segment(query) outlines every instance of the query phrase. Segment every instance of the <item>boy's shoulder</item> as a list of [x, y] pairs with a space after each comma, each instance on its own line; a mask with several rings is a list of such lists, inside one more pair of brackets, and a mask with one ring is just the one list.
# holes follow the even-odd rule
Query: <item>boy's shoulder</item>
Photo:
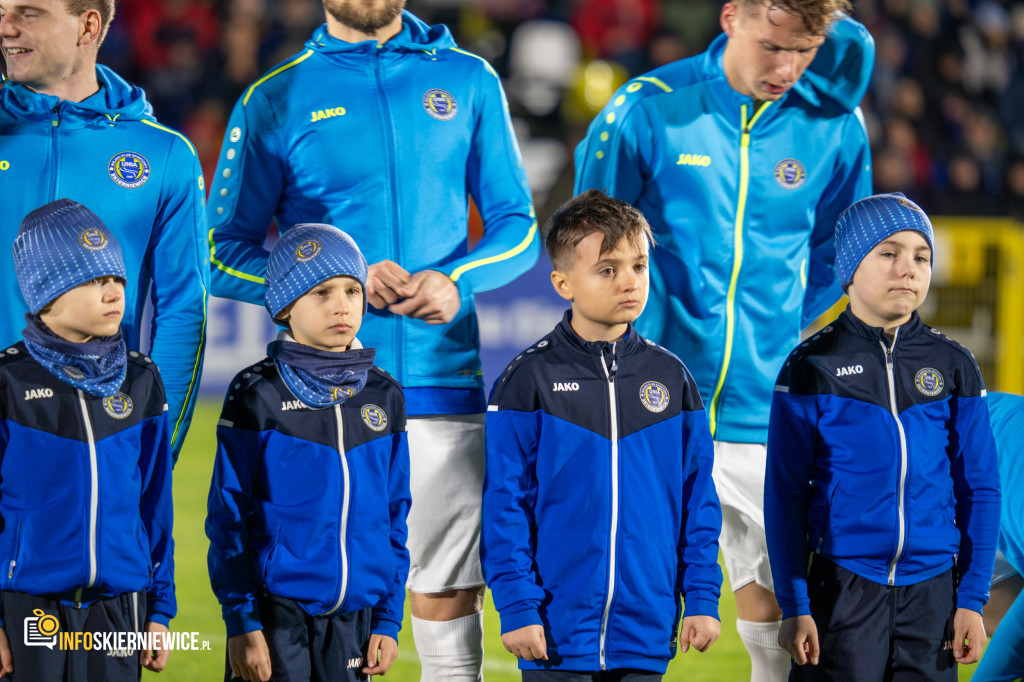
[[20, 341], [7, 347], [0, 351], [0, 370], [5, 368], [14, 363], [29, 361], [33, 361], [30, 355], [25, 348], [23, 342]]
[[833, 367], [838, 360], [840, 364], [845, 362], [855, 369], [849, 370], [856, 372], [859, 365], [855, 361], [855, 354], [844, 348], [845, 342], [850, 341], [850, 335], [845, 333], [839, 325], [832, 323], [802, 341], [788, 355], [778, 376], [776, 390], [782, 388], [795, 391], [802, 387], [813, 391], [826, 390], [829, 383], [824, 375], [833, 373], [833, 369], [842, 370]]
[[368, 375], [368, 383], [373, 382], [388, 390], [397, 390], [401, 395], [402, 389], [401, 383], [395, 377], [379, 366], [373, 365], [370, 369]]
[[496, 406], [510, 391], [521, 390], [526, 383], [536, 376], [540, 369], [545, 364], [545, 360], [557, 347], [554, 330], [517, 355], [513, 360], [509, 362], [505, 369], [495, 382], [489, 403]]

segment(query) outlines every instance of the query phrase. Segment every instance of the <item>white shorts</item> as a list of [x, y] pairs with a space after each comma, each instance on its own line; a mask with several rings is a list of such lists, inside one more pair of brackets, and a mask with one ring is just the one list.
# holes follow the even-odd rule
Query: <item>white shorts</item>
[[991, 582], [993, 586], [1002, 581], [1019, 575], [1013, 565], [1007, 560], [1002, 552], [997, 549]]
[[766, 463], [766, 444], [718, 442], [714, 442], [714, 457], [713, 476], [723, 515], [720, 545], [733, 591], [754, 582], [768, 590], [774, 592], [767, 550], [764, 515], [764, 483]]
[[479, 554], [482, 496], [485, 463], [484, 444], [484, 414], [409, 417], [407, 423], [410, 458], [410, 484], [412, 503], [408, 518], [409, 535], [407, 545], [412, 560], [406, 588], [415, 593], [436, 593], [456, 589], [476, 588], [485, 584]]

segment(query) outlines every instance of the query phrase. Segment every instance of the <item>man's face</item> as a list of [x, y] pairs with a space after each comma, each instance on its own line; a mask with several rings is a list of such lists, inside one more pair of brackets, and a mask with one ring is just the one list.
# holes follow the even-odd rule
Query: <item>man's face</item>
[[0, 0], [0, 42], [9, 78], [39, 92], [48, 92], [55, 85], [70, 80], [75, 73], [84, 66], [79, 43], [83, 32], [82, 17], [69, 14], [64, 0]]
[[723, 61], [727, 79], [731, 87], [741, 94], [757, 100], [775, 101], [781, 98], [801, 77], [824, 41], [824, 36], [811, 34], [798, 16], [766, 2], [749, 2], [741, 4], [730, 2], [723, 7], [721, 19], [722, 26], [729, 38]]
[[371, 34], [393, 21], [402, 11], [405, 5], [405, 0], [323, 0], [325, 10], [339, 22], [347, 27], [363, 33]]

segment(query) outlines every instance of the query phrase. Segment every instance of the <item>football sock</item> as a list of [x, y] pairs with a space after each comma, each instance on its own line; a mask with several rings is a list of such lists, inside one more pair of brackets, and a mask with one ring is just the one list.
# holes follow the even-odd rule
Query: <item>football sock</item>
[[763, 623], [736, 619], [736, 623], [740, 638], [748, 651], [751, 661], [751, 682], [784, 682], [788, 680], [792, 660], [788, 653], [780, 647], [777, 640], [782, 621]]
[[449, 621], [429, 621], [412, 617], [412, 631], [421, 665], [421, 682], [480, 682], [484, 679], [482, 673], [483, 651], [483, 612]]

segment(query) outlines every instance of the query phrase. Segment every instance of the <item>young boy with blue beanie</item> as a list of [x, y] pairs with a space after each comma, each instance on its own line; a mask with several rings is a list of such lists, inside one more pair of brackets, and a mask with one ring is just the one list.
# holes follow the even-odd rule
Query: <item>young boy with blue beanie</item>
[[836, 321], [792, 351], [777, 380], [770, 417], [765, 495], [767, 534], [771, 568], [784, 619], [778, 640], [795, 660], [789, 680], [957, 680], [956, 663], [977, 663], [986, 637], [980, 612], [987, 601], [999, 527], [1000, 489], [984, 383], [971, 352], [921, 321], [916, 311], [928, 293], [934, 245], [932, 225], [923, 211], [901, 193], [874, 195], [855, 203], [840, 216], [836, 229], [836, 272], [851, 302]]
[[[15, 672], [18, 680], [98, 680], [134, 682], [141, 676], [140, 664], [157, 672], [164, 668], [169, 653], [162, 643], [139, 652], [112, 639], [96, 639], [103, 633], [164, 633], [176, 612], [173, 575], [171, 460], [166, 398], [159, 372], [150, 359], [126, 348], [120, 328], [124, 311], [126, 271], [120, 246], [98, 216], [78, 202], [62, 199], [36, 209], [23, 219], [13, 246], [14, 269], [29, 311], [22, 340], [0, 354], [0, 537], [0, 608], [0, 676]], [[63, 634], [91, 633], [95, 644], [89, 649], [56, 645]]]
[[400, 384], [373, 364], [374, 350], [362, 348], [356, 337], [366, 308], [367, 263], [353, 240], [331, 225], [301, 224], [288, 229], [269, 256], [265, 304], [273, 319], [289, 329], [268, 346], [268, 357], [242, 370], [231, 383], [217, 431], [218, 445], [208, 505], [209, 568], [213, 589], [221, 604], [228, 637], [226, 680], [302, 679], [336, 682], [385, 673], [394, 661], [403, 614], [405, 580], [409, 569], [406, 520], [410, 502], [405, 406]]

